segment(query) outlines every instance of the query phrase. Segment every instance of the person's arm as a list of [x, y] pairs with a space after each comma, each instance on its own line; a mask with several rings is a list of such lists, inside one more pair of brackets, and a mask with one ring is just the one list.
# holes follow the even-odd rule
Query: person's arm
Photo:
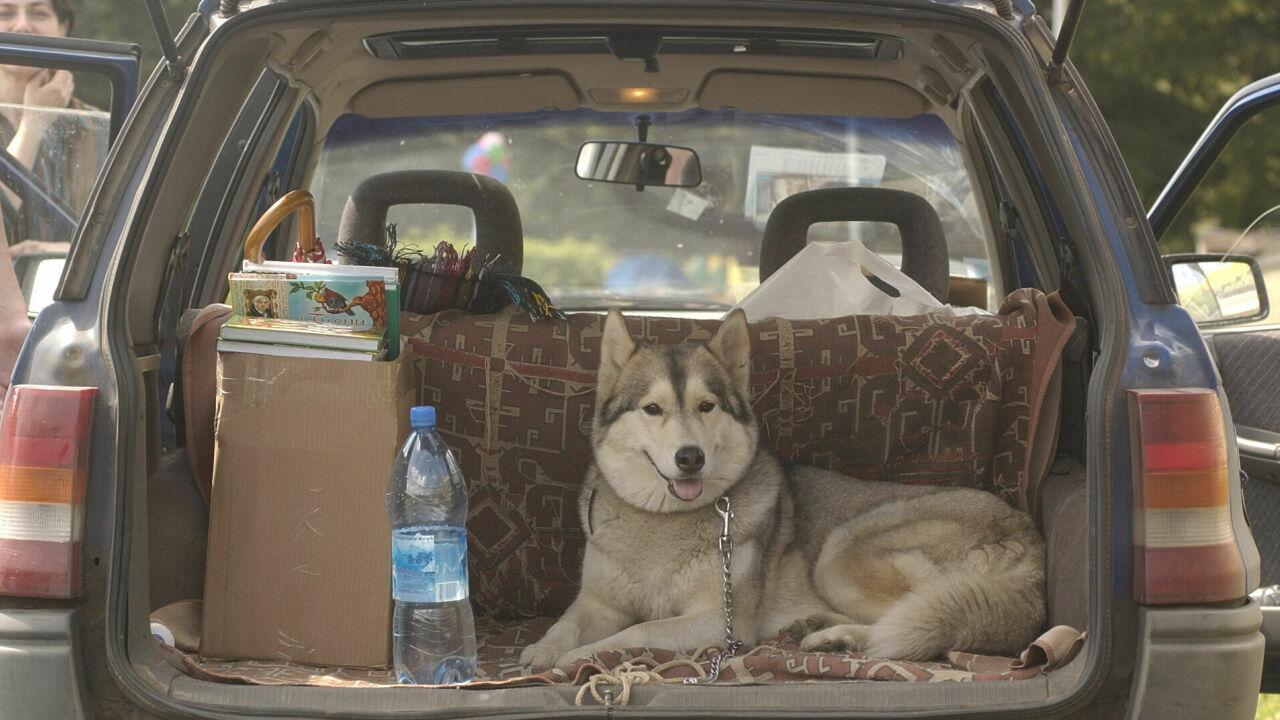
[[51, 255], [68, 255], [71, 242], [65, 241], [50, 241], [26, 239], [9, 246], [10, 259], [15, 260], [26, 256], [42, 254]]
[[[45, 70], [32, 77], [25, 88], [23, 102], [25, 108], [42, 107], [65, 108], [69, 104], [74, 88], [74, 78], [70, 72], [63, 70]], [[41, 144], [55, 116], [51, 113], [24, 109], [14, 135], [5, 149], [28, 168], [32, 168]], [[6, 185], [3, 190], [11, 203], [17, 208], [21, 207], [22, 198]]]

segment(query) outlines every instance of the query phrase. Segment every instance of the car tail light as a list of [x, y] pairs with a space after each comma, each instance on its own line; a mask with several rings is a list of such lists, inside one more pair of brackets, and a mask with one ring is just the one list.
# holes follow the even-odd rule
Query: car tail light
[[1134, 458], [1135, 532], [1135, 594], [1138, 602], [1154, 604], [1201, 603], [1239, 598], [1245, 596], [1245, 567], [1235, 539], [1229, 504], [1229, 467], [1224, 418], [1216, 390], [1198, 389], [1129, 390]]
[[0, 594], [30, 597], [69, 598], [80, 594], [80, 555], [90, 427], [96, 388], [19, 385], [10, 388], [0, 420]]

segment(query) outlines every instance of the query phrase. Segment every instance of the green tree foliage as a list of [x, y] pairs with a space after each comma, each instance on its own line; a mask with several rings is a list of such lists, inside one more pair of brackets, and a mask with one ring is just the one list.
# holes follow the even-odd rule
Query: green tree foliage
[[[1141, 0], [1095, 0], [1086, 6], [1071, 56], [1110, 126], [1144, 202], [1150, 204], [1222, 104], [1241, 86], [1280, 70], [1280, 4], [1247, 0]], [[1272, 111], [1254, 120], [1218, 164], [1202, 198], [1187, 210], [1165, 242], [1172, 248], [1189, 246], [1191, 224], [1207, 220], [1228, 227], [1244, 228], [1260, 211], [1280, 200], [1280, 111]]]
[[[145, 82], [161, 56], [157, 36], [149, 17], [145, 0], [74, 0], [76, 16], [72, 36], [137, 44], [142, 50], [141, 82]], [[197, 7], [199, 0], [162, 0], [170, 27], [171, 37], [174, 37]], [[89, 104], [104, 108], [109, 105], [109, 91], [106, 85], [90, 79], [77, 80], [77, 96]]]

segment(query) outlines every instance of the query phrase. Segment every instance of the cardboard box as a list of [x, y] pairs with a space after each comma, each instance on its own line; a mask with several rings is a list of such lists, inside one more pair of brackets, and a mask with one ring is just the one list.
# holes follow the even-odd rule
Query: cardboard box
[[415, 399], [413, 353], [407, 350], [394, 362], [361, 362], [234, 353], [219, 353], [218, 411], [200, 652], [207, 658], [283, 660], [308, 664], [368, 667], [389, 665], [391, 656], [390, 531], [385, 502], [386, 485], [399, 445], [409, 433], [408, 412]]

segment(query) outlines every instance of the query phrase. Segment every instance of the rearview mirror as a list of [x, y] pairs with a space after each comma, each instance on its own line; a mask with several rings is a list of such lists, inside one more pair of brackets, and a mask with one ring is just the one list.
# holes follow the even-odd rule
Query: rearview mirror
[[1243, 323], [1264, 319], [1269, 313], [1269, 304], [1261, 268], [1256, 259], [1246, 255], [1200, 254], [1173, 254], [1164, 257], [1165, 264], [1169, 267], [1180, 304], [1187, 310], [1198, 325], [1207, 326]]
[[580, 179], [616, 183], [657, 186], [694, 187], [701, 183], [702, 177], [698, 155], [690, 148], [632, 141], [586, 141], [580, 147], [576, 164], [576, 174]]

